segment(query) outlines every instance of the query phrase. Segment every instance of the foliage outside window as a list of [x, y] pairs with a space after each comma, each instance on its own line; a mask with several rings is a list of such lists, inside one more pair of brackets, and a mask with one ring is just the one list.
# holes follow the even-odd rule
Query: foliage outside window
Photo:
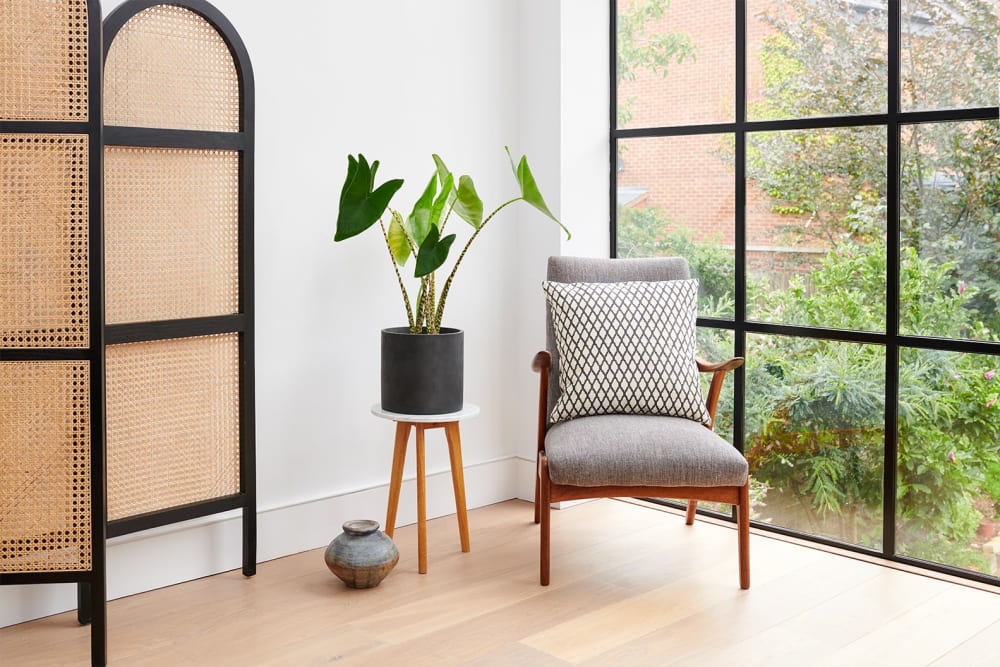
[[[998, 563], [983, 546], [990, 538], [989, 522], [1000, 519], [1000, 124], [997, 120], [999, 5], [991, 0], [928, 0], [878, 1], [747, 0], [745, 53], [716, 75], [733, 82], [736, 63], [746, 65], [745, 121], [685, 128], [651, 124], [636, 130], [628, 111], [657, 89], [634, 85], [649, 60], [629, 62], [629, 50], [618, 50], [616, 139], [618, 144], [616, 228], [617, 257], [684, 255], [701, 281], [701, 337], [710, 343], [725, 329], [747, 359], [741, 392], [723, 392], [719, 413], [732, 424], [737, 394], [742, 400], [741, 444], [751, 464], [757, 498], [755, 520], [871, 550], [997, 576]], [[655, 49], [657, 34], [668, 34], [698, 58], [713, 51], [712, 35], [699, 31], [697, 21], [711, 22], [707, 4], [676, 0], [651, 15], [644, 0], [618, 0], [618, 41], [624, 27], [642, 25], [635, 37]], [[704, 197], [719, 197], [715, 176], [730, 176], [729, 196], [744, 183], [746, 200], [733, 203], [727, 230], [707, 225]], [[696, 134], [715, 159], [683, 174], [668, 165], [687, 156], [661, 147]], [[690, 60], [674, 53], [661, 75], [684, 81]], [[899, 58], [890, 58], [890, 11], [899, 11]], [[890, 109], [889, 80], [899, 80], [899, 113]], [[898, 302], [889, 304], [889, 279], [898, 267]], [[886, 461], [886, 439], [896, 441], [896, 459]], [[895, 151], [899, 156], [899, 174], [886, 176]], [[731, 3], [713, 3], [732, 23]], [[886, 499], [887, 465], [896, 494]], [[893, 433], [886, 433], [886, 413], [896, 415]], [[888, 136], [889, 122], [899, 122], [898, 139]], [[889, 243], [890, 229], [899, 233], [899, 245]], [[745, 224], [742, 241], [736, 231], [737, 219]], [[886, 361], [898, 350], [898, 364]]]

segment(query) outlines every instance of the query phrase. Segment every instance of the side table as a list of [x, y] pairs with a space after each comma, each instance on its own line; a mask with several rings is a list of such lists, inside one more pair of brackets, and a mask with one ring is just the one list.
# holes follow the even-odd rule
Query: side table
[[385, 528], [385, 532], [389, 537], [393, 537], [410, 428], [416, 429], [418, 554], [418, 569], [421, 574], [427, 573], [426, 496], [425, 463], [425, 430], [439, 428], [444, 429], [448, 445], [462, 552], [470, 552], [470, 545], [459, 424], [461, 420], [479, 415], [479, 406], [467, 402], [459, 412], [430, 415], [412, 415], [389, 412], [382, 409], [379, 402], [370, 408], [373, 415], [396, 422], [395, 442]]

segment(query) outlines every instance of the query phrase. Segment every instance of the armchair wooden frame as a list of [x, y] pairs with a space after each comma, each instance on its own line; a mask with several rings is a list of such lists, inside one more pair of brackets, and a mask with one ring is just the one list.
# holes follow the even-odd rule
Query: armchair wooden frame
[[[614, 497], [655, 497], [687, 500], [686, 525], [694, 524], [698, 500], [731, 504], [737, 506], [738, 552], [740, 589], [748, 589], [750, 585], [749, 560], [749, 480], [742, 486], [693, 487], [609, 486], [586, 487], [552, 483], [549, 474], [548, 461], [544, 446], [548, 423], [547, 414], [549, 377], [552, 359], [550, 352], [541, 350], [533, 359], [532, 369], [540, 374], [536, 484], [535, 488], [534, 521], [541, 524], [540, 555], [540, 582], [543, 587], [550, 584], [550, 522], [551, 503], [566, 500]], [[698, 359], [697, 364], [699, 372], [713, 373], [706, 402], [710, 417], [709, 430], [714, 422], [717, 405], [726, 373], [743, 365], [745, 359], [737, 357], [719, 363], [711, 363]]]

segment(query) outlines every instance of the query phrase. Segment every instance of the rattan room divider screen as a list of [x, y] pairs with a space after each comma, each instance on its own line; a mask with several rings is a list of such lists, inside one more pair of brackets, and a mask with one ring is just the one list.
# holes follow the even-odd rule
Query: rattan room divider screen
[[200, 0], [129, 0], [110, 14], [104, 24], [105, 221], [108, 507], [109, 537], [234, 509], [243, 509], [243, 571], [248, 577], [255, 572], [255, 512], [252, 285], [253, 79], [247, 52], [236, 30], [216, 8]]
[[0, 584], [78, 583], [81, 590], [80, 622], [92, 621], [92, 660], [103, 665], [105, 650], [105, 496], [103, 428], [104, 377], [102, 229], [101, 12], [98, 0], [0, 0]]
[[78, 582], [80, 622], [92, 621], [92, 662], [106, 663], [104, 539], [224, 511], [242, 509], [244, 575], [254, 575], [256, 564], [253, 324], [253, 77], [246, 49], [232, 25], [215, 7], [201, 0], [129, 0], [109, 15], [102, 28], [99, 0], [0, 0], [0, 584]]

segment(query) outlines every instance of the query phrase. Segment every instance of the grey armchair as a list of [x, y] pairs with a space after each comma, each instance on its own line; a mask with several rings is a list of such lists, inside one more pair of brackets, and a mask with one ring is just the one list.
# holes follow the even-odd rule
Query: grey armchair
[[[544, 587], [550, 581], [550, 503], [565, 500], [622, 496], [657, 497], [687, 500], [686, 525], [693, 524], [698, 500], [726, 503], [737, 506], [739, 572], [740, 588], [749, 589], [749, 505], [747, 461], [735, 448], [699, 422], [679, 418], [644, 415], [606, 415], [582, 417], [551, 425], [549, 418], [559, 394], [559, 360], [550, 312], [547, 316], [547, 349], [536, 354], [531, 367], [540, 374], [537, 471], [535, 495], [535, 523], [541, 523], [540, 582]], [[680, 280], [690, 278], [688, 264], [683, 258], [626, 259], [601, 259], [566, 257], [551, 257], [546, 275], [551, 282], [607, 282]], [[726, 373], [744, 364], [741, 357], [718, 363], [696, 360], [699, 371], [713, 374], [706, 402], [712, 422]]]

